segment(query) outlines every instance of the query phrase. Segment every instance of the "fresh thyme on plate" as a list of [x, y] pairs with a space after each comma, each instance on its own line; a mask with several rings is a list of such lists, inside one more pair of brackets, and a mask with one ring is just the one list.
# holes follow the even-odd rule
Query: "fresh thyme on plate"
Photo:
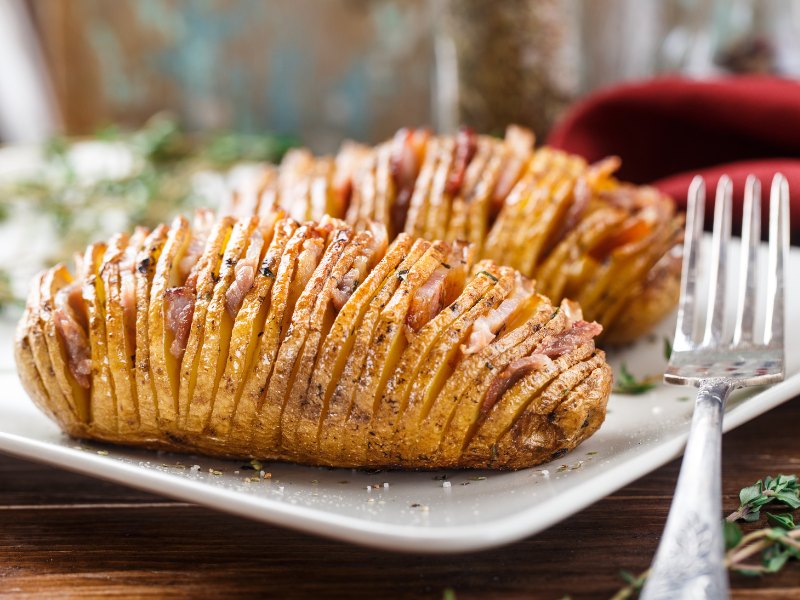
[[619, 394], [636, 395], [646, 393], [655, 387], [656, 383], [649, 377], [639, 380], [628, 370], [627, 366], [624, 362], [620, 367], [619, 373], [615, 378], [615, 384], [612, 392]]
[[[724, 519], [724, 532], [726, 551], [726, 564], [729, 570], [746, 575], [757, 576], [780, 571], [791, 559], [800, 560], [800, 527], [796, 524], [793, 512], [800, 508], [800, 483], [797, 475], [779, 475], [775, 477], [767, 477], [741, 489], [739, 494], [740, 506]], [[627, 584], [613, 596], [612, 600], [622, 600], [635, 597], [647, 579], [648, 571], [636, 576], [627, 571], [621, 571], [620, 575]], [[762, 528], [745, 532], [737, 521], [756, 522], [761, 518], [761, 509], [770, 506], [783, 512], [764, 512], [766, 522]]]

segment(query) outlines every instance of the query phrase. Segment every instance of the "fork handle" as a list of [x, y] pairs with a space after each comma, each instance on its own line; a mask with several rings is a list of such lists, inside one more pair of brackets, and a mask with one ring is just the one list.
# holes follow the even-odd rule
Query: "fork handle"
[[648, 578], [641, 596], [642, 600], [656, 600], [695, 599], [720, 600], [728, 598], [728, 582], [724, 561], [725, 553], [721, 512], [721, 457], [722, 419], [726, 401], [733, 387], [731, 381], [718, 379], [703, 382], [698, 392], [685, 454], [683, 460], [675, 494], [664, 531]]

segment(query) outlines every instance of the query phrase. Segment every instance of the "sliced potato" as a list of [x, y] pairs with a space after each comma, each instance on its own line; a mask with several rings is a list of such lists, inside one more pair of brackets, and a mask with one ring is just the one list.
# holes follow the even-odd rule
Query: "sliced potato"
[[358, 328], [353, 331], [354, 341], [343, 369], [328, 403], [327, 413], [323, 415], [319, 439], [319, 459], [335, 464], [340, 459], [345, 435], [344, 430], [350, 414], [354, 395], [370, 350], [376, 327], [382, 312], [408, 277], [410, 272], [424, 256], [428, 256], [428, 266], [436, 266], [430, 264], [430, 254], [431, 244], [422, 240], [417, 240], [411, 247], [406, 257], [384, 281], [379, 291], [371, 300]]
[[386, 254], [369, 272], [365, 280], [360, 283], [337, 315], [328, 334], [325, 338], [313, 369], [307, 393], [300, 403], [300, 416], [296, 425], [295, 452], [298, 456], [313, 457], [318, 454], [322, 418], [327, 416], [328, 407], [336, 387], [341, 378], [348, 358], [353, 350], [357, 332], [372, 301], [410, 253], [412, 241], [406, 234], [400, 234], [391, 245]]
[[[522, 326], [497, 339], [484, 349], [461, 362], [436, 399], [422, 427], [436, 427], [445, 431], [439, 448], [433, 459], [449, 465], [456, 464], [462, 452], [465, 441], [470, 438], [488, 388], [497, 375], [507, 368], [511, 362], [528, 354], [545, 336], [563, 330], [568, 318], [560, 311], [553, 315], [553, 307], [541, 300], [530, 319]], [[459, 398], [456, 404], [452, 398]]]
[[492, 264], [486, 264], [482, 270], [472, 279], [463, 292], [451, 305], [423, 328], [406, 350], [382, 397], [373, 421], [374, 440], [370, 440], [370, 460], [379, 463], [387, 461], [403, 462], [416, 451], [413, 445], [417, 437], [419, 423], [427, 409], [425, 391], [436, 387], [442, 381], [441, 372], [451, 371], [461, 342], [475, 319], [494, 306], [497, 295], [504, 296], [507, 290], [497, 282], [501, 277], [500, 270]]
[[528, 374], [513, 386], [492, 406], [486, 412], [482, 411], [474, 428], [475, 432], [472, 438], [467, 440], [463, 459], [477, 463], [491, 462], [497, 454], [495, 445], [520, 417], [526, 410], [541, 416], [545, 420], [554, 418], [554, 411], [570, 390], [587, 376], [597, 365], [596, 361], [588, 360], [595, 352], [593, 342], [577, 346], [574, 350], [559, 357], [541, 369]]
[[[81, 301], [78, 297], [82, 292], [79, 283], [74, 281], [68, 269], [61, 264], [47, 271], [42, 284], [38, 326], [43, 333], [55, 377], [59, 384], [60, 390], [69, 405], [71, 415], [77, 422], [85, 424], [90, 421], [89, 391], [91, 384], [89, 369], [85, 369], [80, 383], [73, 369], [77, 370], [74, 361], [80, 359], [68, 355], [66, 335], [70, 336], [71, 346], [88, 344], [88, 317]], [[90, 354], [84, 350], [84, 361]]]
[[164, 225], [159, 225], [148, 235], [143, 248], [136, 258], [136, 268], [134, 273], [136, 293], [136, 313], [135, 378], [140, 428], [139, 436], [153, 440], [157, 439], [159, 430], [158, 409], [154, 383], [150, 365], [150, 350], [149, 323], [151, 288], [153, 277], [170, 228]]
[[[612, 374], [610, 366], [604, 363], [592, 371], [586, 378], [568, 392], [557, 409], [548, 417], [528, 410], [519, 417], [511, 428], [494, 446], [492, 466], [507, 469], [519, 469], [529, 465], [548, 461], [572, 449], [595, 432], [604, 419], [606, 403], [611, 389]], [[483, 465], [487, 464], [482, 461], [476, 464]], [[466, 459], [465, 465], [471, 466]]]
[[354, 386], [352, 403], [346, 423], [340, 432], [340, 455], [347, 464], [365, 464], [370, 424], [377, 402], [381, 397], [387, 383], [408, 343], [408, 320], [415, 292], [424, 285], [449, 254], [449, 248], [444, 242], [434, 242], [410, 269], [389, 301], [377, 316], [370, 344], [367, 350], [360, 376]]
[[297, 223], [290, 219], [283, 219], [275, 224], [275, 233], [257, 274], [253, 287], [247, 295], [235, 321], [231, 336], [231, 343], [226, 366], [216, 395], [208, 428], [209, 434], [224, 444], [230, 432], [233, 417], [236, 411], [246, 378], [252, 367], [259, 340], [264, 333], [264, 324], [271, 305], [270, 298], [281, 258], [289, 241], [297, 228]]
[[446, 383], [452, 375], [459, 360], [469, 332], [477, 319], [498, 307], [513, 289], [515, 274], [512, 269], [494, 267], [491, 272], [484, 270], [475, 277], [478, 281], [495, 278], [497, 283], [480, 298], [464, 298], [465, 304], [473, 304], [447, 330], [440, 341], [431, 351], [409, 387], [405, 410], [401, 406], [400, 417], [396, 422], [393, 432], [395, 459], [420, 463], [438, 449], [444, 429], [436, 419], [427, 419], [433, 405]]
[[[87, 249], [82, 262], [84, 270], [81, 279], [83, 283], [83, 297], [87, 307], [89, 339], [91, 350], [92, 372], [92, 382], [90, 395], [91, 409], [91, 427], [100, 435], [112, 438], [117, 433], [117, 410], [112, 378], [109, 370], [105, 326], [105, 292], [100, 271], [107, 248], [105, 244], [93, 244]], [[112, 253], [116, 250], [112, 247]]]
[[[316, 262], [311, 260], [313, 256], [303, 245], [320, 236], [309, 223], [297, 228], [286, 245], [272, 286], [269, 310], [264, 324], [263, 335], [259, 336], [259, 341], [252, 370], [248, 372], [244, 381], [244, 387], [236, 411], [233, 416], [233, 423], [228, 440], [229, 446], [245, 453], [252, 451], [254, 437], [258, 435], [256, 417], [262, 406], [263, 399], [274, 367], [279, 347], [288, 327], [287, 322], [293, 313], [295, 304], [311, 273], [298, 273], [298, 260], [301, 254], [306, 251], [305, 261], [316, 267]], [[259, 458], [268, 458], [265, 452]]]
[[[291, 391], [304, 369], [301, 365], [301, 357], [313, 361], [315, 353], [314, 347], [320, 333], [330, 325], [328, 307], [331, 291], [331, 276], [345, 248], [352, 239], [352, 231], [340, 222], [327, 232], [328, 241], [321, 238], [313, 240], [321, 250], [314, 258], [315, 269], [305, 284], [294, 306], [291, 322], [281, 343], [258, 418], [259, 444], [269, 447], [286, 449], [293, 447], [293, 433], [287, 432], [288, 443], [284, 445], [281, 428], [284, 408], [291, 397]], [[302, 356], [307, 343], [311, 357]]]
[[[309, 388], [319, 353], [322, 349], [322, 343], [329, 335], [337, 314], [335, 294], [339, 291], [340, 282], [344, 282], [354, 267], [360, 278], [360, 271], [355, 265], [357, 260], [361, 260], [365, 269], [370, 267], [382, 258], [383, 248], [374, 246], [375, 239], [371, 232], [363, 231], [351, 236], [340, 229], [325, 254], [337, 256], [325, 279], [322, 290], [318, 295], [314, 309], [309, 319], [307, 335], [300, 354], [298, 355], [290, 387], [284, 392], [286, 396], [281, 421], [281, 446], [288, 454], [297, 453], [299, 428], [304, 412], [303, 407], [311, 393]], [[341, 245], [341, 250], [337, 249], [336, 244]], [[358, 280], [354, 285], [358, 288]]]
[[188, 419], [198, 375], [198, 365], [206, 333], [206, 316], [215, 293], [215, 289], [221, 277], [221, 266], [236, 220], [230, 216], [224, 216], [216, 223], [210, 232], [201, 256], [192, 269], [190, 275], [194, 280], [192, 285], [194, 300], [192, 311], [190, 328], [184, 351], [180, 363], [180, 380], [178, 392], [178, 412], [182, 428]]
[[423, 237], [428, 205], [434, 177], [439, 159], [439, 142], [434, 139], [427, 143], [424, 159], [414, 185], [405, 222], [405, 232], [416, 237]]
[[[44, 285], [47, 278], [47, 271], [37, 276], [32, 286], [22, 323], [25, 335], [18, 334], [23, 341], [21, 354], [23, 369], [20, 373], [21, 377], [28, 373], [32, 374], [30, 386], [37, 394], [35, 398], [43, 399], [48, 412], [58, 423], [75, 424], [77, 420], [69, 399], [64, 395], [51, 360], [42, 321], [50, 316], [42, 312], [52, 300], [43, 295]], [[39, 380], [46, 391], [40, 396], [37, 384]]]
[[[251, 233], [258, 223], [256, 217], [237, 221], [230, 233], [224, 252], [211, 297], [204, 315], [203, 336], [194, 367], [196, 371], [194, 386], [189, 397], [188, 408], [182, 427], [184, 432], [199, 433], [205, 428], [210, 417], [217, 387], [222, 375], [228, 352], [235, 315], [232, 316], [226, 308], [226, 293], [234, 280], [236, 263], [244, 256], [250, 241]], [[256, 263], [260, 263], [260, 255]], [[198, 313], [198, 327], [200, 317]]]
[[136, 255], [141, 251], [148, 231], [138, 228], [129, 240], [120, 239], [121, 243], [113, 257], [102, 266], [101, 275], [106, 293], [106, 342], [108, 351], [109, 367], [117, 400], [118, 422], [120, 434], [138, 432], [139, 426], [138, 401], [133, 367], [135, 363], [135, 285], [133, 279], [133, 269]]
[[155, 395], [159, 428], [168, 431], [177, 431], [178, 415], [178, 397], [179, 375], [177, 361], [170, 351], [172, 341], [167, 324], [166, 304], [165, 299], [167, 289], [180, 285], [178, 266], [190, 240], [189, 222], [182, 216], [176, 218], [171, 226], [156, 266], [151, 285], [148, 319], [149, 357], [150, 369]]

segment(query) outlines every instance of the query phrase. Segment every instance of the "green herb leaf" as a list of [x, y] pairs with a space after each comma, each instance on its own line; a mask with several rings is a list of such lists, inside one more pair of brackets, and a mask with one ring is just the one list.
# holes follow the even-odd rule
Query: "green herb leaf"
[[726, 551], [738, 545], [744, 535], [741, 528], [737, 523], [724, 520], [723, 531], [725, 545]]
[[620, 394], [636, 395], [646, 393], [655, 387], [655, 383], [647, 379], [637, 380], [629, 371], [626, 364], [624, 362], [620, 368], [620, 372], [616, 380], [613, 392]]
[[671, 357], [673, 349], [672, 343], [670, 339], [664, 336], [663, 341], [663, 351], [665, 359], [669, 361]]
[[769, 522], [785, 529], [790, 530], [795, 528], [795, 524], [791, 513], [780, 513], [776, 514], [768, 512], [765, 512]]
[[767, 573], [773, 573], [777, 572], [784, 567], [786, 563], [791, 556], [790, 552], [782, 546], [777, 545], [769, 548], [765, 551], [762, 557], [762, 563]]

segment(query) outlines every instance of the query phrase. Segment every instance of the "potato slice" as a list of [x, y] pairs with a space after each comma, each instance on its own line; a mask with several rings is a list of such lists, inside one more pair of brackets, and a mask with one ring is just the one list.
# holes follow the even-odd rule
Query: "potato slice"
[[[65, 398], [50, 394], [41, 375], [35, 359], [32, 341], [34, 328], [38, 326], [35, 320], [36, 309], [32, 305], [35, 297], [38, 301], [38, 293], [32, 290], [23, 314], [15, 333], [15, 360], [21, 382], [25, 390], [39, 409], [71, 435], [78, 436], [85, 432], [83, 428], [84, 424], [77, 421], [69, 409]], [[34, 280], [33, 285], [40, 286], [43, 273]], [[47, 369], [47, 360], [42, 364]]]
[[468, 208], [468, 218], [466, 239], [474, 245], [478, 256], [485, 257], [485, 241], [490, 228], [490, 220], [492, 209], [492, 199], [504, 162], [504, 154], [502, 145], [496, 142], [492, 144], [491, 154], [474, 187], [465, 197]]
[[194, 278], [194, 305], [192, 310], [190, 330], [183, 355], [180, 362], [180, 380], [178, 394], [178, 409], [181, 428], [185, 428], [198, 379], [198, 366], [207, 330], [207, 323], [206, 319], [209, 307], [215, 294], [215, 289], [221, 277], [221, 265], [229, 243], [236, 220], [232, 217], [227, 216], [220, 219], [210, 232], [201, 256], [189, 275]]
[[143, 248], [136, 258], [136, 268], [134, 273], [136, 296], [136, 314], [135, 377], [140, 429], [139, 435], [146, 439], [156, 439], [159, 431], [158, 420], [158, 409], [154, 383], [150, 366], [149, 312], [150, 306], [151, 286], [156, 267], [165, 243], [169, 229], [164, 225], [159, 225], [148, 235]]
[[[67, 268], [61, 264], [46, 272], [41, 291], [42, 300], [39, 312], [39, 327], [43, 333], [53, 370], [61, 391], [68, 404], [73, 417], [80, 423], [88, 423], [90, 418], [89, 391], [91, 385], [90, 370], [86, 364], [80, 373], [75, 373], [79, 368], [75, 362], [87, 361], [91, 353], [88, 336], [88, 317], [82, 298], [82, 291], [80, 282], [74, 280]], [[70, 350], [74, 353], [72, 357], [68, 354]], [[82, 383], [77, 381], [80, 375]]]
[[365, 464], [370, 425], [376, 404], [408, 343], [407, 330], [414, 295], [428, 280], [449, 254], [450, 247], [445, 242], [433, 242], [425, 253], [410, 269], [389, 301], [377, 317], [360, 376], [354, 386], [352, 403], [347, 420], [339, 433], [341, 444], [339, 451], [344, 464]]
[[117, 400], [118, 424], [120, 434], [124, 435], [139, 431], [138, 401], [134, 376], [136, 323], [135, 288], [133, 273], [135, 258], [142, 249], [147, 232], [144, 228], [138, 228], [129, 240], [120, 239], [121, 244], [112, 258], [102, 266], [101, 275], [106, 293], [106, 341], [108, 352], [109, 367]]
[[[328, 337], [337, 314], [335, 294], [339, 292], [340, 282], [345, 282], [357, 259], [362, 260], [361, 265], [365, 275], [367, 269], [380, 259], [384, 250], [382, 243], [384, 236], [379, 240], [370, 232], [363, 231], [354, 235], [347, 231], [341, 231], [335, 237], [325, 254], [334, 254], [338, 252], [338, 257], [326, 276], [321, 293], [317, 297], [315, 306], [308, 323], [308, 332], [301, 351], [296, 360], [291, 386], [287, 389], [281, 421], [281, 445], [285, 451], [291, 455], [298, 455], [298, 431], [306, 399], [310, 393], [309, 385], [323, 341]], [[340, 251], [334, 246], [339, 242], [343, 246]], [[363, 276], [357, 267], [358, 278]]]
[[611, 390], [612, 374], [610, 366], [602, 361], [602, 352], [598, 351], [597, 356], [586, 362], [599, 364], [585, 379], [567, 391], [558, 407], [550, 415], [544, 416], [532, 411], [526, 411], [516, 420], [511, 428], [495, 445], [493, 458], [488, 462], [483, 459], [476, 464], [465, 460], [465, 465], [509, 469], [518, 469], [553, 459], [572, 449], [595, 432], [604, 420], [606, 403]]
[[456, 195], [452, 200], [451, 218], [443, 223], [445, 233], [443, 239], [447, 241], [460, 240], [468, 240], [469, 216], [469, 203], [466, 198], [472, 198], [482, 175], [491, 156], [494, 145], [487, 139], [478, 137], [477, 146], [474, 156], [467, 166], [462, 184]]
[[225, 369], [217, 391], [208, 428], [209, 435], [224, 444], [230, 432], [232, 423], [244, 386], [244, 382], [253, 365], [259, 340], [264, 331], [264, 325], [270, 306], [270, 298], [281, 258], [289, 241], [297, 228], [297, 223], [290, 219], [282, 219], [276, 223], [272, 240], [258, 271], [253, 287], [247, 295], [234, 323], [230, 348]]
[[454, 154], [456, 143], [454, 138], [448, 136], [443, 138], [437, 149], [438, 159], [433, 176], [430, 193], [427, 200], [427, 209], [425, 213], [424, 221], [421, 226], [421, 235], [427, 239], [437, 239], [444, 240], [448, 223], [450, 219], [450, 212], [452, 199], [446, 190], [454, 162]]
[[[360, 324], [351, 329], [354, 340], [349, 354], [331, 395], [319, 429], [319, 460], [333, 464], [338, 464], [344, 439], [344, 431], [351, 409], [354, 394], [370, 349], [377, 324], [382, 312], [394, 296], [399, 287], [407, 280], [411, 271], [422, 258], [430, 255], [431, 243], [416, 239], [403, 260], [383, 282], [377, 294], [371, 299]], [[406, 285], [404, 293], [408, 293]]]
[[117, 432], [117, 414], [113, 383], [109, 369], [105, 327], [105, 292], [100, 272], [104, 256], [107, 251], [106, 243], [89, 245], [82, 262], [83, 272], [80, 279], [83, 283], [83, 298], [87, 308], [92, 367], [92, 380], [90, 396], [91, 410], [91, 428], [97, 435], [113, 439]]
[[424, 229], [431, 190], [439, 159], [439, 140], [433, 139], [428, 141], [423, 162], [418, 175], [415, 181], [405, 222], [405, 232], [415, 237], [424, 237]]
[[487, 270], [475, 277], [479, 280], [492, 279], [486, 275], [494, 276], [497, 282], [487, 292], [483, 298], [477, 298], [475, 303], [449, 327], [437, 345], [431, 351], [409, 386], [405, 409], [400, 411], [400, 418], [396, 420], [393, 433], [393, 458], [399, 461], [422, 462], [438, 448], [444, 428], [438, 426], [436, 421], [427, 419], [429, 412], [462, 356], [462, 348], [466, 343], [468, 334], [476, 320], [499, 306], [511, 293], [514, 288], [515, 273], [511, 268], [494, 268], [490, 274]]
[[612, 328], [617, 316], [629, 305], [631, 292], [648, 279], [649, 275], [654, 272], [657, 263], [673, 248], [680, 243], [683, 231], [681, 227], [676, 224], [673, 228], [664, 227], [654, 238], [649, 248], [640, 255], [630, 259], [617, 270], [616, 276], [610, 280], [603, 295], [596, 303], [596, 307], [592, 311], [592, 318], [608, 324]]
[[393, 240], [401, 233], [392, 229], [391, 209], [396, 199], [396, 190], [391, 168], [391, 143], [386, 143], [379, 146], [376, 150], [375, 185], [376, 186], [375, 207], [373, 218], [376, 222], [384, 224], [387, 229], [388, 239]]
[[173, 338], [167, 325], [166, 294], [168, 289], [183, 284], [179, 277], [179, 264], [189, 244], [191, 235], [188, 221], [180, 215], [173, 222], [156, 266], [151, 285], [148, 319], [148, 328], [150, 368], [158, 413], [157, 416], [159, 428], [174, 434], [178, 431], [178, 400], [179, 372], [176, 358], [170, 352]]
[[[405, 234], [400, 234], [376, 265], [371, 264], [365, 280], [356, 287], [352, 295], [337, 314], [328, 334], [324, 339], [311, 375], [311, 380], [304, 398], [300, 402], [300, 415], [296, 425], [295, 452], [298, 456], [315, 457], [318, 453], [318, 439], [320, 435], [321, 418], [327, 414], [328, 406], [336, 386], [341, 378], [346, 362], [352, 351], [358, 329], [373, 299], [386, 283], [409, 253], [413, 241]], [[376, 251], [371, 258], [371, 263], [379, 258], [380, 253]]]
[[53, 301], [43, 293], [48, 272], [42, 272], [36, 278], [32, 286], [22, 323], [25, 335], [19, 346], [22, 360], [17, 361], [27, 370], [20, 373], [31, 372], [37, 375], [32, 378], [33, 382], [40, 381], [45, 392], [40, 396], [35, 382], [32, 386], [37, 394], [33, 399], [42, 399], [41, 407], [59, 423], [72, 424], [77, 422], [76, 416], [70, 405], [70, 399], [64, 395], [51, 360], [42, 320], [51, 318], [48, 310], [44, 312]]
[[[259, 341], [252, 369], [245, 377], [244, 386], [237, 409], [233, 416], [233, 423], [228, 440], [229, 447], [240, 450], [245, 454], [257, 454], [260, 459], [278, 456], [278, 449], [274, 448], [274, 453], [267, 453], [265, 449], [255, 447], [252, 440], [256, 434], [256, 417], [261, 408], [263, 399], [272, 373], [279, 348], [288, 328], [288, 322], [294, 311], [295, 304], [312, 273], [308, 270], [311, 266], [316, 267], [316, 260], [311, 248], [304, 248], [305, 244], [319, 238], [319, 234], [310, 223], [297, 228], [286, 245], [272, 286], [269, 309]], [[304, 251], [303, 261], [306, 272], [300, 273], [299, 260]]]
[[[258, 222], [256, 217], [237, 221], [230, 234], [219, 269], [219, 275], [206, 311], [203, 336], [196, 362], [196, 376], [193, 390], [189, 396], [188, 411], [182, 424], [182, 431], [187, 434], [196, 434], [203, 431], [210, 417], [216, 391], [223, 372], [227, 357], [235, 315], [231, 315], [226, 306], [227, 292], [235, 278], [235, 268], [238, 261], [243, 258], [247, 250], [251, 234]], [[260, 250], [256, 264], [260, 263]]]
[[[602, 339], [609, 344], [625, 344], [633, 341], [672, 312], [678, 301], [680, 290], [680, 278], [682, 259], [682, 247], [676, 244], [671, 251], [664, 255], [654, 267], [650, 270], [642, 283], [632, 288], [628, 295], [622, 298], [616, 313], [607, 314], [611, 321], [604, 330]], [[624, 319], [619, 317], [624, 313]]]
[[408, 443], [417, 435], [415, 430], [425, 410], [423, 395], [413, 391], [427, 390], [438, 372], [448, 369], [466, 332], [477, 317], [487, 311], [506, 294], [510, 286], [505, 282], [499, 287], [497, 283], [501, 276], [500, 270], [494, 264], [483, 264], [481, 270], [469, 283], [459, 297], [421, 330], [405, 351], [380, 401], [372, 423], [373, 437], [370, 441], [370, 454], [367, 458], [377, 463], [392, 461], [400, 462], [408, 453]]
[[596, 262], [588, 256], [588, 249], [604, 237], [625, 218], [625, 214], [618, 209], [603, 207], [590, 213], [578, 225], [550, 254], [535, 272], [540, 292], [552, 298], [560, 298], [568, 295], [568, 291], [574, 287], [574, 282], [584, 279], [587, 268], [591, 268], [590, 262]]
[[[300, 369], [300, 361], [306, 342], [312, 347], [321, 330], [330, 324], [325, 322], [330, 292], [331, 275], [343, 251], [352, 238], [352, 231], [340, 221], [333, 225], [332, 231], [325, 232], [327, 240], [320, 238], [312, 241], [319, 249], [314, 257], [315, 269], [303, 287], [295, 305], [290, 324], [281, 343], [258, 418], [256, 444], [268, 449], [282, 449], [287, 452], [289, 445], [282, 445], [281, 427], [284, 408]], [[305, 248], [307, 253], [312, 248]]]
[[[564, 329], [568, 319], [563, 311], [556, 311], [542, 299], [529, 320], [523, 325], [507, 333], [476, 354], [469, 356], [458, 365], [437, 398], [422, 427], [440, 428], [445, 431], [438, 452], [428, 459], [441, 464], [456, 465], [465, 441], [469, 439], [485, 395], [491, 383], [511, 362], [528, 354], [544, 337]], [[453, 398], [458, 398], [457, 404], [453, 402]]]
[[498, 456], [495, 445], [520, 417], [525, 411], [539, 415], [545, 420], [555, 417], [554, 411], [569, 391], [587, 376], [597, 366], [596, 361], [587, 360], [594, 355], [595, 350], [593, 341], [579, 345], [573, 350], [555, 359], [541, 369], [528, 374], [506, 391], [498, 401], [489, 408], [483, 407], [476, 423], [474, 436], [465, 442], [466, 448], [461, 458], [471, 464], [489, 464]]

